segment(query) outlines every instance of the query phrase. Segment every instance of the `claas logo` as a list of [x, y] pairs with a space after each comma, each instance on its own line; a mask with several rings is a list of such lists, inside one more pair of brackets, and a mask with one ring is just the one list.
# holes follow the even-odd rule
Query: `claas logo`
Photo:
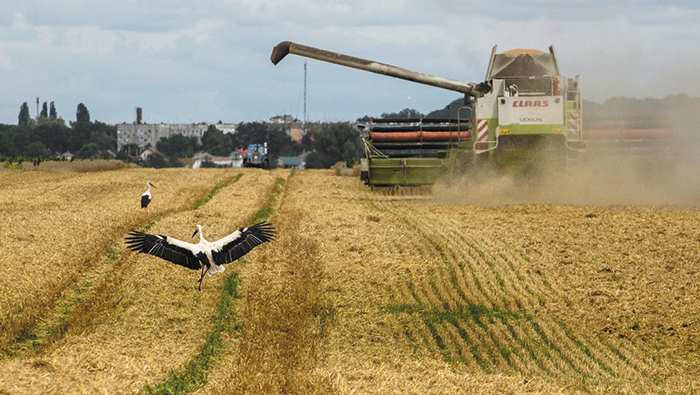
[[512, 107], [519, 107], [517, 108], [524, 107], [548, 107], [549, 105], [549, 100], [547, 99], [541, 99], [537, 100], [515, 100], [511, 103], [513, 103]]

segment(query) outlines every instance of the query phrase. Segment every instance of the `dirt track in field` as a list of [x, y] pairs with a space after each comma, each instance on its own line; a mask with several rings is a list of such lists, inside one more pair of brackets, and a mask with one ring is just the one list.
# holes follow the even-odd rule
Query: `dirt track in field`
[[[479, 192], [460, 183], [436, 187], [432, 195], [387, 195], [369, 190], [354, 178], [336, 176], [332, 171], [250, 172], [225, 188], [201, 208], [168, 215], [156, 222], [151, 232], [185, 234], [193, 222], [203, 222], [211, 240], [226, 234], [230, 223], [243, 223], [268, 203], [275, 209], [270, 219], [280, 231], [277, 241], [251, 255], [246, 264], [229, 267], [240, 279], [240, 293], [234, 307], [236, 323], [227, 328], [224, 351], [207, 371], [205, 383], [180, 393], [485, 393], [686, 393], [700, 390], [700, 308], [698, 282], [700, 267], [700, 213], [692, 206], [637, 204], [600, 205], [593, 201], [543, 201], [541, 191], [525, 190], [515, 199], [477, 201], [479, 196], [512, 191], [512, 185], [494, 184]], [[180, 373], [199, 351], [212, 324], [224, 282], [222, 277], [207, 278], [202, 294], [193, 291], [197, 276], [146, 257], [125, 253], [118, 260], [128, 266], [111, 298], [94, 318], [72, 328], [43, 351], [1, 359], [0, 393], [133, 393], [158, 386], [171, 372]], [[281, 178], [284, 191], [271, 204], [269, 198]]]

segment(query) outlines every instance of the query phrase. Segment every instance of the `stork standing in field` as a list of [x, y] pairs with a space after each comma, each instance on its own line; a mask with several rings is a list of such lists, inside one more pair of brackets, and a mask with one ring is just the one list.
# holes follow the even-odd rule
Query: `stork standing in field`
[[147, 181], [148, 190], [142, 194], [141, 199], [141, 208], [143, 209], [147, 209], [147, 208], [150, 203], [152, 199], [152, 192], [151, 187], [155, 188], [155, 184], [154, 186], [151, 181]]
[[275, 231], [272, 225], [265, 221], [252, 226], [242, 228], [214, 242], [207, 241], [202, 234], [202, 225], [197, 225], [192, 237], [199, 233], [200, 239], [198, 244], [188, 243], [165, 235], [154, 235], [132, 230], [126, 238], [127, 247], [133, 251], [152, 255], [193, 270], [201, 270], [198, 290], [200, 290], [205, 273], [210, 276], [224, 271], [224, 265], [232, 262], [242, 257], [257, 246], [274, 239]]

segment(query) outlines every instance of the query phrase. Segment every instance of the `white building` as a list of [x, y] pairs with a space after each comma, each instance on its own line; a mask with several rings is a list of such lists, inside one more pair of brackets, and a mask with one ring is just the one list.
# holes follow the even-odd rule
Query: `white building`
[[195, 136], [200, 144], [203, 134], [207, 131], [209, 124], [202, 122], [203, 123], [183, 124], [166, 124], [162, 123], [158, 124], [133, 123], [129, 124], [124, 123], [117, 125], [117, 136], [118, 152], [124, 145], [131, 144], [137, 144], [141, 149], [145, 149], [148, 144], [154, 148], [157, 142], [164, 137], [169, 138], [174, 135], [178, 134], [187, 137]]
[[221, 131], [225, 134], [235, 134], [236, 132], [237, 125], [235, 124], [230, 124], [218, 123], [214, 125], [217, 129]]

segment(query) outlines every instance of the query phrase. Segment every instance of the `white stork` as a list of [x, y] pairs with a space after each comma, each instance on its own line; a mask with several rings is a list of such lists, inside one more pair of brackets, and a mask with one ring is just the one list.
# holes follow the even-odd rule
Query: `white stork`
[[148, 190], [143, 193], [141, 197], [141, 208], [145, 210], [150, 203], [152, 199], [152, 194], [151, 187], [155, 188], [155, 184], [154, 186], [151, 181], [147, 181]]
[[210, 275], [225, 271], [224, 264], [230, 263], [240, 258], [257, 246], [274, 239], [275, 231], [271, 224], [265, 221], [249, 227], [245, 227], [238, 230], [229, 235], [214, 242], [207, 241], [202, 234], [202, 225], [197, 225], [192, 237], [199, 233], [200, 239], [198, 244], [188, 243], [165, 235], [154, 235], [132, 230], [125, 239], [128, 248], [135, 251], [152, 255], [193, 270], [201, 270], [198, 290], [200, 290], [205, 273]]

